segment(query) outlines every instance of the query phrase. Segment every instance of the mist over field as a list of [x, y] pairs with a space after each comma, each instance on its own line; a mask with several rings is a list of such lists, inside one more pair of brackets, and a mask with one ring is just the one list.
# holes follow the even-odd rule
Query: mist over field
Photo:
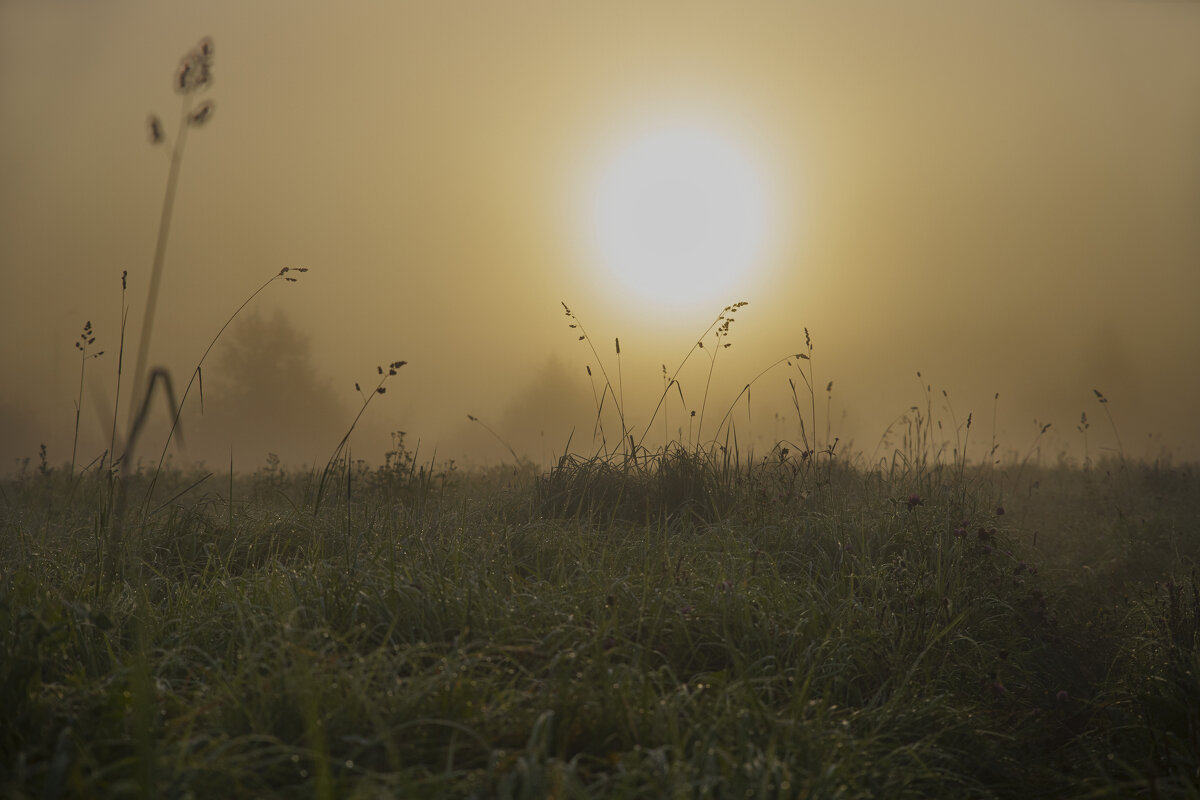
[[[714, 367], [703, 433], [709, 435], [748, 381], [811, 337], [816, 426], [867, 456], [888, 452], [887, 427], [913, 406], [932, 409], [946, 442], [973, 416], [967, 450], [973, 460], [1038, 451], [1044, 462], [1085, 457], [1079, 417], [1086, 411], [1091, 456], [1123, 450], [1131, 458], [1200, 458], [1200, 314], [1200, 4], [1155, 2], [955, 4], [715, 3], [379, 3], [255, 2], [79, 4], [53, 1], [0, 4], [0, 466], [7, 472], [45, 443], [52, 464], [70, 459], [81, 365], [74, 343], [89, 320], [102, 357], [87, 361], [80, 414], [80, 464], [109, 447], [124, 270], [128, 270], [126, 370], [141, 327], [170, 151], [146, 141], [146, 116], [156, 113], [174, 137], [180, 103], [170, 84], [181, 55], [204, 35], [215, 43], [212, 121], [190, 132], [181, 166], [149, 363], [169, 367], [180, 390], [213, 337], [241, 302], [282, 267], [308, 267], [298, 282], [270, 285], [229, 328], [203, 368], [203, 393], [189, 394], [178, 459], [255, 470], [274, 452], [288, 463], [324, 463], [352, 421], [381, 364], [407, 361], [364, 415], [351, 443], [353, 456], [379, 461], [398, 430], [425, 455], [487, 465], [512, 455], [474, 416], [522, 454], [544, 464], [567, 446], [592, 453], [599, 362], [562, 313], [564, 300], [586, 327], [641, 437], [665, 381], [726, 303], [747, 300]], [[680, 118], [721, 127], [760, 165], [773, 203], [772, 226], [761, 261], [729, 293], [682, 306], [629, 295], [579, 234], [589, 176], [630, 130]], [[764, 453], [776, 441], [800, 436], [788, 378], [805, 387], [786, 363], [762, 377], [731, 414], [739, 439]], [[703, 352], [689, 360], [651, 435], [688, 441], [710, 366]], [[141, 458], [156, 457], [167, 410], [155, 406]], [[604, 416], [610, 442], [620, 424]]]
[[0, 0], [0, 797], [339, 797], [1200, 798], [1200, 162], [1200, 3], [1110, 0], [967, 2], [552, 2]]

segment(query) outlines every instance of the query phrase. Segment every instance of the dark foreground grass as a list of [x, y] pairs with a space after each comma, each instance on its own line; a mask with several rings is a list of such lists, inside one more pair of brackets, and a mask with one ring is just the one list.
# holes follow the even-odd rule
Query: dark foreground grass
[[3, 483], [0, 513], [0, 795], [18, 797], [109, 796], [188, 797], [1162, 797], [1196, 796], [1200, 778], [1200, 597], [1192, 571], [1200, 550], [1200, 478], [1191, 467], [1027, 471], [1017, 487], [1002, 473], [955, 470], [888, 475], [780, 456], [750, 467], [704, 454], [670, 453], [650, 466], [565, 462], [545, 477], [524, 470], [435, 476], [411, 470], [356, 470], [313, 515], [313, 480], [273, 469], [235, 480], [174, 474], [159, 479], [157, 499], [126, 522], [121, 575], [109, 582], [102, 571], [107, 482], [52, 469]]

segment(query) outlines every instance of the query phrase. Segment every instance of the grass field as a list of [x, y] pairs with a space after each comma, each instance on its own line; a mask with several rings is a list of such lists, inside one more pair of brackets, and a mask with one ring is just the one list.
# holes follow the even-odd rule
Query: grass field
[[319, 477], [272, 466], [252, 475], [163, 472], [148, 502], [146, 473], [126, 477], [123, 523], [116, 524], [112, 477], [47, 467], [29, 470], [0, 484], [0, 794], [5, 796], [282, 797], [1193, 797], [1200, 793], [1200, 588], [1193, 573], [1200, 550], [1200, 476], [1193, 467], [1107, 462], [1085, 469], [903, 463], [884, 470], [780, 451], [748, 464], [721, 453], [676, 447], [639, 458], [567, 459], [545, 474], [526, 466], [468, 472], [418, 467], [402, 449], [383, 469], [340, 465], [318, 504]]

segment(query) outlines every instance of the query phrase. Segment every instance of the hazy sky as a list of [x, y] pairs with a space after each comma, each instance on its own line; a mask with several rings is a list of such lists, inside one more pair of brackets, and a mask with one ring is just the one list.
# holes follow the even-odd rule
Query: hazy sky
[[[157, 112], [173, 136], [181, 102], [170, 85], [181, 56], [205, 35], [215, 42], [214, 119], [188, 134], [151, 358], [185, 379], [215, 332], [246, 295], [283, 266], [311, 269], [298, 284], [274, 284], [256, 302], [257, 320], [285, 319], [308, 342], [312, 379], [344, 403], [346, 425], [377, 364], [408, 360], [356, 439], [360, 452], [382, 452], [387, 430], [402, 429], [445, 452], [496, 461], [505, 451], [465, 415], [474, 414], [536, 457], [565, 444], [566, 408], [584, 407], [576, 440], [590, 444], [590, 352], [568, 327], [559, 301], [568, 302], [615, 371], [612, 338], [621, 337], [621, 378], [631, 423], [644, 425], [662, 386], [661, 364], [673, 369], [725, 302], [748, 300], [716, 365], [711, 405], [725, 410], [740, 387], [811, 334], [822, 424], [829, 380], [831, 429], [870, 454], [890, 421], [925, 400], [917, 370], [932, 388], [934, 413], [952, 427], [943, 389], [960, 424], [973, 412], [976, 457], [990, 441], [993, 413], [1002, 450], [1024, 453], [1045, 422], [1044, 454], [1081, 453], [1080, 412], [1088, 412], [1091, 454], [1116, 443], [1092, 389], [1105, 392], [1128, 454], [1200, 458], [1200, 2], [376, 2], [0, 2], [0, 452], [5, 468], [46, 441], [53, 461], [69, 459], [80, 368], [73, 342], [88, 319], [106, 356], [89, 363], [81, 418], [88, 461], [104, 448], [116, 366], [121, 270], [129, 270], [127, 360], [140, 324], [170, 155], [146, 141], [146, 115]], [[756, 165], [769, 199], [771, 224], [757, 267], [724, 296], [675, 307], [624, 293], [586, 238], [588, 198], [600, 166], [636, 132], [675, 124], [719, 132]], [[277, 452], [312, 462], [332, 450], [329, 411], [290, 417]], [[745, 438], [795, 437], [795, 424], [759, 406], [736, 423]], [[219, 414], [223, 396], [220, 350], [205, 367], [207, 414]], [[755, 383], [756, 404], [787, 395], [786, 367]], [[688, 405], [699, 408], [707, 367], [702, 357], [682, 377]], [[234, 449], [247, 468], [261, 463], [265, 442]], [[213, 432], [193, 452], [209, 458], [230, 448]], [[262, 409], [309, 400], [266, 396]], [[667, 424], [685, 419], [677, 401]]]

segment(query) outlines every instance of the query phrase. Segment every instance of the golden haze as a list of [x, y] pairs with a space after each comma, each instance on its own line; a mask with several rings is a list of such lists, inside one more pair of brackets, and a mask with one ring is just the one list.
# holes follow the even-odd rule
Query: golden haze
[[[829, 380], [831, 429], [870, 454], [890, 420], [925, 399], [916, 371], [931, 385], [939, 417], [946, 389], [960, 424], [973, 412], [973, 458], [984, 455], [995, 410], [1002, 451], [1024, 453], [1044, 422], [1043, 457], [1082, 456], [1079, 413], [1088, 412], [1093, 456], [1116, 444], [1092, 389], [1105, 392], [1129, 456], [1200, 457], [1200, 314], [1200, 4], [1156, 2], [876, 3], [503, 3], [133, 2], [82, 4], [54, 0], [0, 4], [0, 452], [6, 469], [45, 442], [55, 463], [70, 457], [80, 364], [72, 345], [87, 320], [106, 355], [87, 364], [81, 420], [83, 462], [105, 448], [114, 386], [122, 270], [129, 270], [131, 347], [141, 318], [168, 163], [145, 139], [144, 119], [156, 111], [173, 132], [179, 100], [169, 85], [178, 58], [204, 34], [215, 41], [214, 120], [188, 138], [150, 360], [184, 380], [217, 329], [254, 287], [286, 265], [311, 268], [300, 283], [271, 286], [205, 369], [206, 411], [188, 410], [186, 458], [255, 469], [270, 450], [309, 463], [327, 458], [359, 401], [353, 383], [373, 384], [376, 364], [408, 360], [355, 437], [354, 453], [378, 459], [392, 429], [422, 440], [422, 453], [496, 462], [507, 453], [468, 413], [538, 459], [573, 441], [591, 446], [589, 352], [567, 327], [559, 301], [571, 304], [613, 370], [612, 339], [621, 337], [625, 406], [642, 426], [662, 386], [661, 364], [673, 368], [724, 303], [748, 299], [716, 368], [710, 406], [722, 413], [745, 382], [812, 334], [821, 423]], [[778, 224], [760, 276], [720, 302], [664, 312], [618, 294], [573, 233], [584, 176], [611, 143], [648, 119], [714, 119], [768, 167]], [[736, 414], [743, 441], [796, 435], [782, 370], [757, 383], [750, 415]], [[684, 374], [688, 404], [699, 408], [706, 361]], [[677, 404], [668, 411], [668, 434], [687, 419]]]

